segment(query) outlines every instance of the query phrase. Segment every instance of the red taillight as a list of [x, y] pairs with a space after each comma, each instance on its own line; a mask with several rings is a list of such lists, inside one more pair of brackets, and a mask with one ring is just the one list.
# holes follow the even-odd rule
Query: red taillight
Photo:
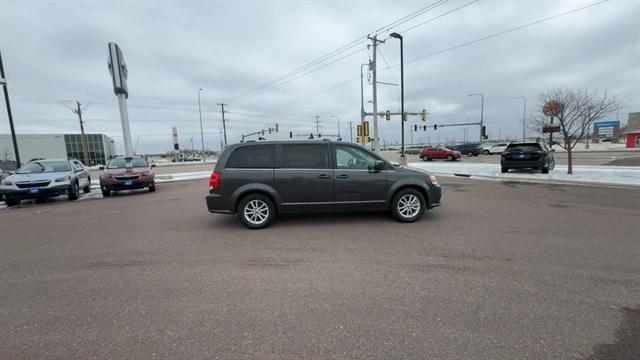
[[211, 173], [209, 185], [209, 190], [214, 190], [218, 188], [219, 188], [220, 184], [221, 176], [219, 172], [214, 171], [214, 172]]

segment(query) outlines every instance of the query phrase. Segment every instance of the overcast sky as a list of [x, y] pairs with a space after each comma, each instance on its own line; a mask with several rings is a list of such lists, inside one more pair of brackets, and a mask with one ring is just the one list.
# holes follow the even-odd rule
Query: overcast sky
[[[281, 131], [275, 138], [315, 131], [315, 114], [320, 116], [321, 134], [337, 134], [337, 117], [341, 118], [341, 136], [349, 141], [349, 121], [355, 126], [360, 120], [360, 65], [369, 61], [373, 54], [364, 41], [318, 65], [323, 67], [287, 83], [234, 100], [233, 99], [437, 1], [425, 1], [14, 1], [0, 0], [0, 41], [17, 133], [59, 133], [80, 132], [76, 115], [58, 101], [75, 100], [90, 104], [85, 108], [86, 132], [107, 134], [115, 139], [119, 152], [123, 152], [121, 122], [107, 67], [107, 42], [119, 43], [129, 68], [129, 110], [133, 140], [138, 153], [163, 152], [172, 148], [171, 126], [178, 127], [180, 142], [200, 144], [197, 92], [200, 87], [206, 147], [219, 149], [221, 123], [218, 102], [226, 102], [228, 142], [238, 142], [241, 135], [279, 123]], [[521, 137], [523, 102], [512, 97], [526, 96], [528, 114], [539, 111], [537, 96], [551, 87], [605, 89], [625, 100], [625, 109], [608, 117], [626, 122], [628, 112], [640, 111], [640, 0], [614, 0], [548, 21], [445, 52], [439, 51], [597, 2], [591, 1], [479, 1], [431, 21], [426, 21], [473, 1], [451, 0], [378, 35], [384, 40], [392, 30], [404, 34], [405, 82], [405, 111], [427, 109], [429, 130], [416, 133], [413, 141], [463, 140], [464, 127], [433, 130], [432, 125], [479, 120], [481, 98], [466, 95], [479, 92], [485, 95], [485, 123], [490, 137]], [[399, 83], [399, 42], [394, 38], [379, 46], [378, 82]], [[398, 86], [378, 85], [379, 110], [400, 111], [400, 92]], [[381, 139], [391, 143], [400, 139], [399, 118], [380, 121]], [[0, 110], [0, 133], [10, 132], [3, 101]], [[471, 141], [479, 139], [478, 126], [467, 129]], [[365, 102], [371, 99], [371, 87], [365, 75]], [[407, 124], [423, 123], [413, 116]]]

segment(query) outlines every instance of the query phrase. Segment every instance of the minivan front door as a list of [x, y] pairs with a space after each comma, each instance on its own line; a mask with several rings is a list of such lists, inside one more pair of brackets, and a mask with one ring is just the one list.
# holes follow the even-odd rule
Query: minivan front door
[[377, 171], [370, 171], [368, 166], [380, 160], [362, 148], [350, 145], [336, 144], [333, 148], [333, 154], [335, 161], [335, 168], [334, 173], [335, 178], [333, 188], [335, 208], [339, 210], [359, 210], [382, 209], [389, 206], [386, 202], [387, 182], [388, 169]]
[[283, 211], [327, 211], [332, 209], [333, 203], [333, 170], [330, 165], [329, 154], [329, 144], [319, 143], [293, 143], [291, 144], [281, 144], [276, 146], [276, 167], [274, 173], [274, 186], [282, 200], [281, 206]]

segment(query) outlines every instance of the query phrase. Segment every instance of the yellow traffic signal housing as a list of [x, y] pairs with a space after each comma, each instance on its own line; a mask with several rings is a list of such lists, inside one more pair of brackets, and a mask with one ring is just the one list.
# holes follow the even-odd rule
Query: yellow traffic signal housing
[[359, 137], [363, 136], [362, 131], [362, 125], [357, 125], [357, 136]]
[[402, 120], [406, 122], [408, 120], [408, 116], [407, 112], [404, 112], [402, 115]]
[[369, 134], [369, 123], [370, 122], [366, 121], [364, 123], [364, 131], [363, 136], [369, 136], [370, 132]]

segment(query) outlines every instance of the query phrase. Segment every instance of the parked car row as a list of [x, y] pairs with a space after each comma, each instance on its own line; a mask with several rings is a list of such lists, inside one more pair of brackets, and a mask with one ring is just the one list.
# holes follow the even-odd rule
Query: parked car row
[[[0, 196], [8, 206], [18, 205], [22, 200], [31, 199], [39, 200], [64, 195], [68, 196], [69, 200], [77, 200], [80, 196], [80, 192], [89, 193], [91, 189], [91, 179], [89, 171], [80, 161], [73, 159], [33, 159], [22, 166], [13, 173], [3, 177], [0, 182]], [[154, 174], [152, 170], [155, 164], [150, 165], [141, 157], [115, 157], [109, 161], [106, 167], [101, 166], [100, 184], [103, 196], [110, 196], [112, 191], [144, 188], [148, 187], [151, 192], [155, 191], [155, 185]]]

